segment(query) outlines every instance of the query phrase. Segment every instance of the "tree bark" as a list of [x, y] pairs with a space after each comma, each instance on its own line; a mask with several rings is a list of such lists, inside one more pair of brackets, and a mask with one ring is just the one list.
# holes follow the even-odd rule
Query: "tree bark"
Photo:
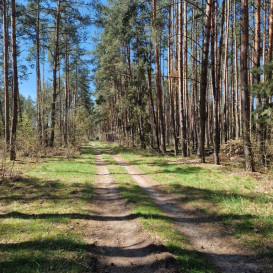
[[180, 124], [180, 129], [181, 145], [182, 151], [181, 149], [182, 156], [186, 156], [187, 154], [186, 140], [185, 115], [184, 103], [184, 99], [183, 76], [184, 69], [183, 68], [183, 8], [182, 1], [179, 1], [178, 8], [178, 20], [179, 24], [178, 43], [178, 78], [179, 84], [178, 82], [179, 92], [179, 104]]
[[248, 33], [249, 28], [248, 9], [248, 0], [241, 0], [241, 9], [242, 17], [241, 21], [242, 29], [242, 35], [241, 48], [240, 61], [241, 83], [242, 107], [241, 112], [242, 110], [242, 115], [243, 137], [244, 144], [245, 166], [246, 170], [250, 171], [254, 171], [254, 165], [253, 161], [252, 148], [250, 136], [250, 97], [248, 85], [248, 44], [249, 40]]
[[170, 103], [171, 117], [173, 137], [174, 145], [174, 149], [175, 155], [178, 155], [178, 142], [176, 126], [175, 117], [174, 97], [173, 86], [172, 81], [173, 83], [172, 75], [173, 69], [172, 65], [173, 61], [173, 47], [172, 28], [172, 17], [171, 19], [172, 9], [170, 4], [168, 11], [168, 28], [169, 32], [168, 39], [168, 83], [169, 89]]
[[77, 105], [78, 89], [78, 70], [77, 61], [76, 63], [75, 80], [75, 87], [74, 94], [73, 115], [73, 141], [75, 144], [76, 138], [76, 129], [77, 123], [76, 125], [77, 121], [76, 119], [77, 117]]
[[[215, 58], [216, 52], [215, 42], [216, 38], [215, 23], [215, 15], [214, 17], [215, 9], [215, 3], [214, 1], [212, 8], [212, 18], [211, 39], [211, 67], [212, 81], [212, 85], [214, 101], [213, 113], [214, 121], [214, 160], [216, 165], [220, 165], [219, 151], [220, 149], [220, 141], [219, 114], [219, 87], [218, 82], [215, 81], [220, 73], [220, 69], [215, 69], [218, 68], [218, 66], [214, 63], [219, 59]], [[220, 36], [219, 53], [218, 58], [220, 59], [221, 57], [222, 45], [222, 33], [223, 27], [222, 27]], [[225, 1], [223, 1], [223, 8], [225, 4]]]
[[68, 46], [68, 39], [66, 34], [65, 52], [65, 115], [64, 134], [64, 144], [67, 145], [68, 143], [68, 135], [69, 129], [68, 131], [69, 113], [69, 86], [68, 75], [69, 65]]
[[224, 133], [225, 143], [228, 141], [229, 137], [229, 124], [228, 118], [229, 120], [228, 111], [228, 107], [229, 103], [228, 102], [228, 55], [229, 35], [229, 28], [230, 2], [231, 1], [227, 0], [226, 12], [225, 27], [225, 45], [224, 64], [224, 73], [223, 77], [224, 95]]
[[9, 52], [8, 45], [8, 39], [9, 41], [8, 32], [7, 11], [7, 2], [8, 1], [4, 0], [2, 1], [3, 5], [3, 32], [4, 52], [4, 87], [5, 107], [5, 140], [7, 148], [7, 150], [9, 149], [10, 139], [10, 129], [9, 104], [9, 84], [8, 69], [9, 71], [8, 56]]
[[148, 79], [148, 88], [150, 100], [151, 107], [153, 118], [154, 125], [155, 129], [157, 145], [157, 150], [160, 151], [160, 147], [159, 132], [158, 124], [155, 111], [153, 95], [152, 88], [152, 76], [151, 63], [149, 59], [149, 64], [147, 69]]
[[38, 136], [40, 144], [41, 146], [43, 143], [42, 132], [41, 113], [41, 82], [40, 63], [40, 0], [37, 0], [37, 6], [36, 25], [36, 82], [37, 98], [36, 102], [37, 112], [37, 122]]
[[[165, 134], [165, 128], [163, 111], [162, 96], [161, 76], [160, 59], [159, 47], [158, 42], [158, 38], [156, 34], [155, 37], [154, 45], [155, 49], [155, 53], [156, 73], [156, 91], [158, 103], [158, 109], [160, 128], [160, 145], [161, 145], [160, 149], [162, 153], [166, 153]], [[157, 5], [156, 0], [153, 0], [153, 18], [154, 28], [155, 34], [157, 31], [156, 21], [157, 19]]]
[[[254, 52], [254, 56], [253, 60], [255, 68], [259, 69], [260, 67], [261, 45], [260, 47], [261, 39], [261, 5], [260, 0], [256, 0], [255, 3], [255, 25]], [[263, 134], [263, 130], [262, 126], [263, 125], [258, 122], [256, 123], [257, 139], [258, 146], [260, 153], [260, 157], [262, 164], [265, 164], [264, 155]], [[254, 84], [259, 84], [260, 80], [260, 72], [256, 71], [254, 75]], [[260, 95], [258, 93], [256, 100], [256, 107], [258, 108], [262, 102], [261, 99]], [[259, 119], [259, 115], [257, 118]]]
[[236, 3], [234, 3], [233, 10], [233, 16], [234, 34], [234, 64], [235, 82], [235, 92], [236, 92], [235, 96], [236, 100], [235, 113], [236, 134], [236, 138], [237, 140], [240, 136], [240, 111], [239, 107], [240, 103], [239, 96], [239, 88], [238, 61], [237, 41], [237, 31], [236, 33], [237, 28], [236, 11]]
[[205, 160], [204, 146], [205, 140], [205, 131], [207, 115], [206, 110], [207, 83], [208, 65], [209, 45], [211, 30], [211, 18], [212, 4], [212, 0], [208, 0], [206, 6], [205, 32], [203, 46], [203, 52], [201, 69], [200, 90], [200, 118], [199, 139], [199, 143], [198, 155], [202, 163], [203, 162], [204, 164]]
[[56, 18], [56, 22], [55, 39], [55, 47], [53, 63], [53, 87], [52, 94], [51, 113], [51, 129], [50, 142], [50, 146], [52, 147], [54, 146], [55, 134], [56, 114], [56, 109], [57, 89], [57, 72], [58, 66], [59, 46], [59, 35], [60, 29], [61, 11], [60, 11], [62, 0], [59, 0], [58, 2]]
[[269, 29], [268, 46], [268, 62], [270, 62], [272, 61], [273, 51], [273, 0], [270, 0], [270, 4], [269, 19]]
[[17, 58], [17, 53], [16, 32], [16, 4], [15, 0], [12, 0], [11, 3], [12, 12], [11, 17], [12, 40], [12, 55], [13, 77], [13, 107], [12, 128], [11, 134], [10, 153], [10, 160], [15, 162], [16, 158], [16, 135], [17, 131], [18, 115], [18, 100], [19, 94], [18, 79]]

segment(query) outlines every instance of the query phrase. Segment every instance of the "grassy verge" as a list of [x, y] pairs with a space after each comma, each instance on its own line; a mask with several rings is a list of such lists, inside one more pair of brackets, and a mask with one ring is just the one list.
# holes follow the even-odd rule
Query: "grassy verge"
[[190, 244], [187, 239], [178, 232], [173, 224], [172, 220], [168, 218], [162, 210], [156, 206], [152, 199], [138, 186], [135, 183], [123, 167], [119, 166], [111, 156], [102, 150], [103, 155], [110, 172], [114, 177], [119, 186], [122, 195], [128, 202], [133, 212], [141, 218], [144, 228], [150, 231], [155, 237], [160, 239], [169, 250], [172, 253], [177, 257], [178, 263], [181, 269], [181, 272], [197, 273], [206, 272], [216, 272], [216, 271], [201, 254], [195, 251]]
[[[192, 160], [184, 160], [170, 156], [161, 156], [154, 152], [121, 148], [113, 145], [110, 145], [113, 150], [133, 165], [138, 167], [157, 181], [165, 186], [168, 190], [177, 194], [181, 197], [181, 202], [187, 202], [197, 207], [205, 213], [214, 215], [216, 220], [223, 222], [232, 228], [233, 235], [237, 238], [241, 238], [245, 244], [258, 250], [262, 255], [269, 256], [273, 256], [273, 188], [268, 176], [264, 176], [259, 180], [255, 179], [239, 169], [231, 169], [224, 166], [217, 166], [210, 164], [199, 164]], [[109, 146], [109, 144], [100, 144], [103, 146]]]
[[26, 166], [22, 163], [19, 167], [27, 173], [12, 182], [3, 182], [0, 187], [0, 272], [24, 272], [28, 273], [35, 272], [92, 272], [92, 264], [87, 264], [86, 253], [86, 244], [83, 235], [87, 224], [88, 208], [92, 195], [92, 184], [95, 176], [94, 157], [89, 147], [85, 147], [81, 155], [68, 160], [62, 157], [50, 157], [40, 164], [34, 164]]

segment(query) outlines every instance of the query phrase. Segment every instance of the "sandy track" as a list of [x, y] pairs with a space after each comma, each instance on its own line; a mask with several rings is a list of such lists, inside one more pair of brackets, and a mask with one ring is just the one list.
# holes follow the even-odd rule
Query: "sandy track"
[[102, 156], [95, 148], [97, 173], [94, 189], [94, 211], [95, 221], [90, 221], [90, 230], [93, 232], [89, 235], [95, 243], [90, 246], [89, 251], [93, 257], [95, 255], [97, 262], [95, 267], [93, 267], [93, 271], [98, 272], [120, 273], [124, 272], [141, 273], [149, 273], [158, 272], [156, 273], [178, 272], [175, 260], [171, 254], [167, 252], [165, 247], [154, 242], [149, 234], [143, 230], [140, 221], [131, 215], [119, 193], [118, 188], [113, 178], [109, 173]]
[[110, 153], [119, 165], [123, 166], [132, 177], [137, 184], [147, 192], [156, 203], [159, 206], [166, 212], [169, 217], [173, 219], [177, 227], [183, 234], [187, 236], [196, 250], [206, 255], [215, 265], [220, 271], [230, 273], [273, 272], [273, 267], [270, 261], [259, 259], [257, 255], [249, 248], [243, 245], [240, 241], [235, 239], [227, 228], [216, 219], [210, 216], [200, 213], [200, 211], [188, 204], [183, 203], [177, 195], [167, 192], [167, 190], [157, 182], [136, 167], [131, 165], [121, 157], [115, 154], [111, 150], [107, 149], [105, 150]]

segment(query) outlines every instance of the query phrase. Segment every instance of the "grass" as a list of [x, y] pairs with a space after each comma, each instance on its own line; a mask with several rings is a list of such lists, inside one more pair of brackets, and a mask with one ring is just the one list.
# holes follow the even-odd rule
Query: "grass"
[[86, 239], [83, 235], [87, 224], [89, 204], [92, 199], [93, 189], [92, 185], [95, 176], [94, 157], [90, 148], [84, 147], [82, 155], [69, 159], [61, 157], [47, 157], [43, 163], [26, 165], [18, 163], [20, 168], [27, 173], [13, 181], [6, 181], [0, 184], [0, 272], [24, 272], [28, 273], [35, 272], [92, 272], [92, 264], [87, 264]]
[[160, 155], [156, 152], [122, 148], [112, 145], [101, 143], [101, 147], [110, 146], [117, 153], [132, 164], [137, 166], [144, 172], [160, 183], [164, 185], [169, 191], [173, 192], [181, 197], [181, 202], [186, 202], [197, 207], [205, 213], [213, 215], [215, 219], [224, 223], [231, 228], [234, 237], [239, 238], [247, 245], [256, 249], [262, 254], [266, 256], [273, 256], [273, 187], [262, 190], [262, 186], [267, 182], [267, 178], [264, 175], [263, 180], [257, 180], [250, 176], [246, 173], [239, 169], [231, 169], [224, 166], [217, 166], [210, 164], [199, 164], [192, 160], [187, 161], [171, 156], [164, 156]]
[[117, 164], [113, 158], [104, 151], [101, 150], [110, 172], [114, 177], [121, 191], [122, 197], [126, 199], [132, 210], [142, 221], [144, 228], [150, 231], [155, 238], [159, 238], [169, 250], [172, 253], [176, 256], [181, 272], [195, 273], [208, 272], [216, 272], [216, 271], [203, 255], [194, 250], [186, 238], [177, 231], [171, 219], [167, 217], [163, 211], [155, 205], [154, 201], [137, 185], [135, 183], [125, 169]]

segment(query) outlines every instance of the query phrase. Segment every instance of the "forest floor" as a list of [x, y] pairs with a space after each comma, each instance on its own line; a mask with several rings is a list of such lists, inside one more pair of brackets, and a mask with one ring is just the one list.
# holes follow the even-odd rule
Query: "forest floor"
[[273, 252], [272, 181], [264, 175], [253, 177], [239, 169], [198, 163], [191, 158], [186, 161], [170, 156], [162, 156], [150, 151], [133, 150], [93, 141], [92, 146], [83, 147], [81, 154], [67, 157], [61, 156], [48, 156], [38, 162], [18, 161], [15, 167], [17, 173], [22, 173], [13, 179], [0, 182], [0, 272], [131, 272], [148, 273], [159, 272], [273, 272], [272, 258]]

